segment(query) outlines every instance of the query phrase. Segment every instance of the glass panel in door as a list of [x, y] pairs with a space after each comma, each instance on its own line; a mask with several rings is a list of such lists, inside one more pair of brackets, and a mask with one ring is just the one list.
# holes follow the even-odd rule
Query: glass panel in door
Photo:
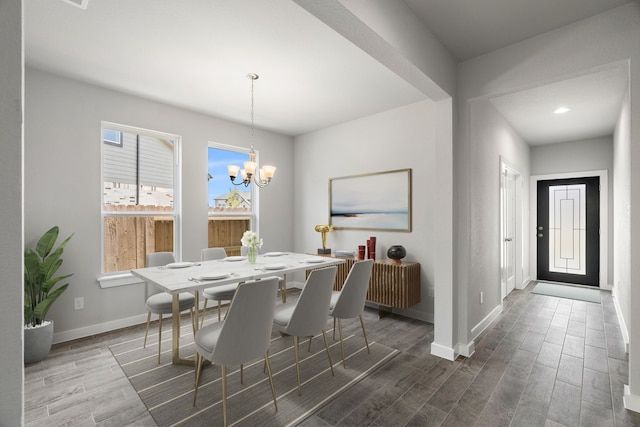
[[576, 185], [565, 185], [549, 186], [549, 271], [553, 272], [586, 275], [586, 184], [580, 184]]

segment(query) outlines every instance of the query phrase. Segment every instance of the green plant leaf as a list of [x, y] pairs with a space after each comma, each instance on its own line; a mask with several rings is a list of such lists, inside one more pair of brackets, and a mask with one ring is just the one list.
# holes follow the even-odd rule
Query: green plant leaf
[[39, 324], [43, 320], [44, 320], [47, 313], [51, 306], [55, 301], [67, 288], [70, 285], [68, 284], [63, 285], [52, 292], [45, 298], [37, 304], [34, 310], [33, 315], [37, 319]]
[[28, 278], [29, 281], [34, 281], [40, 269], [40, 264], [41, 264], [39, 256], [31, 249], [27, 248], [24, 252], [24, 260], [25, 278]]
[[54, 226], [43, 234], [37, 243], [36, 248], [36, 252], [40, 257], [44, 259], [49, 253], [53, 247], [58, 236], [59, 232], [59, 226]]
[[51, 253], [48, 257], [44, 259], [40, 266], [39, 272], [42, 276], [44, 281], [45, 281], [52, 277], [62, 264], [63, 260], [61, 259], [63, 251], [62, 248], [58, 248]]
[[42, 291], [46, 293], [48, 293], [53, 287], [56, 283], [73, 275], [74, 274], [69, 274], [67, 275], [61, 276], [53, 278], [52, 278], [48, 280], [42, 284]]

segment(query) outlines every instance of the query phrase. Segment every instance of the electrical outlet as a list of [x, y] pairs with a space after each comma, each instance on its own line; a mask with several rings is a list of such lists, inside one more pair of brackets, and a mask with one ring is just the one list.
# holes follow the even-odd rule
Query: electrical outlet
[[480, 295], [480, 304], [483, 304], [483, 293], [481, 290]]
[[78, 297], [74, 299], [74, 310], [80, 310], [84, 309], [84, 298], [82, 297]]

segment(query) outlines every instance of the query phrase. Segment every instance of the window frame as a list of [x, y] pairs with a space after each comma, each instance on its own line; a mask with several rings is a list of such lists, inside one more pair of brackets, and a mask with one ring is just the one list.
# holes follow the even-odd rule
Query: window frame
[[173, 216], [173, 250], [177, 261], [181, 260], [182, 254], [182, 139], [180, 135], [105, 121], [101, 121], [100, 136], [101, 170], [99, 183], [100, 187], [100, 226], [101, 234], [100, 243], [101, 247], [100, 254], [100, 275], [97, 279], [102, 288], [127, 285], [137, 283], [141, 283], [141, 279], [134, 277], [129, 271], [105, 272], [105, 228], [105, 218], [116, 216], [122, 217], [127, 216], [133, 217], [160, 216], [158, 211], [110, 211], [104, 209], [104, 178], [105, 168], [104, 164], [105, 156], [105, 144], [114, 144], [104, 140], [104, 129], [119, 131], [123, 141], [123, 133], [128, 133], [172, 140], [174, 145], [173, 154], [173, 211], [161, 211], [161, 216]]
[[[251, 230], [259, 234], [259, 218], [258, 214], [259, 210], [259, 190], [256, 185], [252, 183], [249, 187], [251, 194], [251, 213], [227, 212], [222, 212], [218, 213], [209, 211], [209, 202], [207, 202], [207, 207], [208, 219], [214, 217], [227, 217], [231, 216], [244, 217], [249, 217]], [[250, 152], [250, 148], [248, 148], [221, 143], [209, 141], [207, 149], [212, 148], [246, 154], [248, 156]], [[259, 166], [259, 151], [255, 149], [256, 157], [255, 156], [256, 162]], [[236, 177], [236, 182], [241, 178]], [[229, 185], [233, 186], [230, 181], [229, 180]], [[237, 186], [244, 189], [246, 187]]]

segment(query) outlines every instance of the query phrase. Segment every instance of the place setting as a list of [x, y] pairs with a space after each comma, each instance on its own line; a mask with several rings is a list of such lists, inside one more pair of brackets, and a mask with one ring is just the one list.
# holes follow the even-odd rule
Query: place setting
[[326, 261], [327, 260], [321, 257], [314, 257], [312, 258], [308, 258], [300, 260], [299, 259], [299, 263], [308, 264], [312, 264], [321, 263]]
[[265, 257], [276, 257], [288, 255], [288, 253], [284, 252], [268, 252], [263, 255]]
[[201, 282], [206, 282], [220, 280], [225, 279], [234, 275], [236, 273], [222, 272], [209, 272], [211, 273], [206, 273], [196, 277], [188, 277], [188, 281]]
[[198, 262], [172, 262], [174, 263], [165, 264], [167, 265], [156, 267], [159, 269], [177, 269], [190, 267], [195, 266], [199, 266], [202, 264]]
[[270, 263], [261, 266], [255, 267], [255, 270], [260, 270], [264, 271], [273, 270], [280, 270], [284, 269], [288, 267], [286, 264], [280, 263]]

